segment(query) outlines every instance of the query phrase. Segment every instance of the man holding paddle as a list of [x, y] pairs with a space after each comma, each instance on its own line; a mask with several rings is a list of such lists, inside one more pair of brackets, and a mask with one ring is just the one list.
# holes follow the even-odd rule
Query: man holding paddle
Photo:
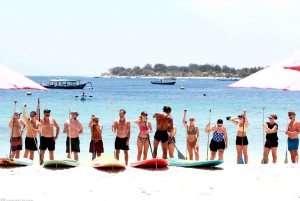
[[89, 151], [91, 153], [93, 153], [93, 158], [92, 156], [93, 160], [97, 152], [97, 157], [101, 156], [101, 152], [102, 154], [104, 151], [102, 139], [102, 135], [103, 125], [99, 123], [99, 117], [94, 115], [92, 115], [89, 125], [89, 126], [91, 130], [91, 139]]
[[[44, 112], [44, 118], [42, 118], [40, 119], [41, 129], [40, 148], [41, 152], [41, 156], [40, 165], [42, 165], [44, 158], [45, 151], [48, 149], [49, 151], [49, 156], [50, 160], [54, 160], [55, 141], [56, 141], [59, 135], [60, 128], [55, 119], [51, 118], [50, 115], [51, 110], [47, 109], [45, 109]], [[37, 112], [37, 117], [40, 106], [38, 103]], [[54, 126], [56, 129], [56, 134], [54, 138], [54, 135]]]
[[298, 135], [300, 132], [300, 122], [295, 119], [296, 114], [292, 111], [291, 110], [288, 114], [290, 121], [288, 125], [287, 130], [284, 134], [288, 135], [288, 149], [290, 152], [292, 163], [298, 163], [298, 152], [299, 140]]
[[29, 155], [29, 159], [32, 160], [34, 159], [34, 151], [37, 151], [38, 149], [37, 145], [37, 141], [36, 137], [39, 132], [40, 134], [40, 123], [36, 118], [36, 113], [35, 111], [31, 111], [30, 114], [30, 119], [27, 118], [26, 111], [26, 104], [24, 104], [23, 111], [23, 118], [26, 124], [27, 130], [25, 141], [25, 149], [24, 158], [28, 158], [28, 153]]
[[163, 108], [163, 112], [161, 113], [155, 113], [152, 118], [156, 118], [156, 122], [157, 124], [156, 128], [157, 128], [154, 138], [154, 142], [153, 143], [154, 145], [153, 158], [156, 158], [157, 154], [157, 148], [160, 141], [161, 141], [162, 145], [163, 159], [167, 159], [167, 152], [169, 135], [168, 134], [168, 124], [170, 128], [170, 133], [173, 133], [173, 119], [170, 115], [171, 111], [171, 108], [168, 106], [164, 106]]
[[124, 109], [120, 109], [119, 114], [120, 119], [114, 122], [114, 125], [112, 125], [112, 130], [113, 132], [117, 132], [117, 135], [115, 141], [115, 149], [116, 151], [115, 156], [118, 161], [119, 159], [120, 150], [124, 150], [125, 160], [126, 167], [128, 164], [128, 152], [129, 148], [130, 132], [130, 122], [125, 119], [125, 116], [126, 112]]
[[77, 118], [79, 115], [79, 114], [76, 109], [69, 114], [71, 114], [71, 118], [65, 122], [63, 132], [66, 133], [67, 137], [66, 142], [66, 148], [67, 158], [71, 158], [71, 155], [73, 151], [74, 153], [74, 158], [77, 162], [79, 158], [78, 155], [78, 154], [80, 151], [80, 144], [79, 135], [83, 133], [83, 128], [81, 122], [78, 121]]

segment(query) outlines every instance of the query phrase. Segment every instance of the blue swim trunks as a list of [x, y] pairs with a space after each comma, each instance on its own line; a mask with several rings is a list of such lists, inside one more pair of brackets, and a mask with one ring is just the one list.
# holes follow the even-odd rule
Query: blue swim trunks
[[298, 138], [294, 139], [292, 139], [288, 138], [288, 149], [289, 151], [294, 150], [298, 150], [299, 143], [299, 139]]

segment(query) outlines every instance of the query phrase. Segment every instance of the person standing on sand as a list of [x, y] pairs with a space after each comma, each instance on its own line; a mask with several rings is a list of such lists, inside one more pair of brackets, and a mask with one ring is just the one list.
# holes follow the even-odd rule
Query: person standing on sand
[[30, 121], [27, 117], [26, 112], [27, 114], [26, 108], [26, 104], [24, 104], [23, 111], [23, 118], [26, 124], [27, 130], [25, 141], [25, 149], [24, 158], [28, 158], [28, 153], [29, 155], [29, 159], [33, 160], [34, 158], [34, 151], [37, 151], [38, 149], [38, 145], [36, 137], [39, 132], [40, 134], [40, 123], [37, 119], [36, 121], [36, 113], [35, 111], [31, 111], [30, 114]]
[[175, 137], [177, 130], [176, 126], [173, 125], [173, 130], [171, 134], [170, 131], [170, 126], [168, 125], [167, 131], [169, 136], [168, 143], [167, 151], [169, 152], [169, 156], [170, 158], [174, 158], [174, 152], [176, 140]]
[[[45, 151], [48, 149], [49, 151], [49, 156], [50, 160], [54, 160], [55, 141], [56, 141], [59, 135], [60, 128], [55, 119], [51, 118], [50, 115], [51, 110], [47, 109], [45, 109], [44, 112], [44, 118], [40, 119], [41, 131], [40, 145], [41, 155], [40, 165], [42, 165], [42, 161], [44, 158]], [[38, 112], [40, 107], [40, 105], [38, 105], [37, 110], [37, 115], [35, 116], [38, 116]], [[56, 134], [54, 138], [54, 135], [54, 126], [56, 129]]]
[[[83, 128], [81, 122], [78, 121], [77, 118], [79, 115], [79, 114], [76, 109], [70, 113], [71, 114], [71, 118], [65, 122], [63, 132], [66, 133], [67, 137], [66, 142], [66, 148], [67, 158], [71, 158], [72, 152], [74, 153], [74, 160], [78, 161], [79, 159], [78, 154], [80, 151], [80, 144], [79, 135], [83, 133]], [[70, 149], [70, 145], [71, 143], [71, 148]]]
[[[143, 153], [143, 160], [146, 160], [147, 158], [148, 151], [149, 145], [149, 133], [152, 133], [152, 127], [151, 122], [148, 121], [148, 115], [144, 110], [139, 117], [133, 122], [138, 125], [140, 131], [137, 140], [137, 146], [138, 150], [137, 161], [140, 161], [141, 159], [142, 151]], [[152, 156], [152, 153], [151, 154]]]
[[266, 140], [264, 148], [264, 159], [266, 164], [268, 164], [268, 157], [270, 150], [272, 151], [273, 163], [275, 164], [277, 161], [277, 156], [278, 138], [277, 134], [278, 128], [278, 124], [274, 122], [277, 120], [277, 115], [275, 114], [270, 114], [269, 118], [270, 122], [263, 123], [263, 126], [265, 130], [266, 134]]
[[213, 132], [213, 136], [211, 140], [210, 145], [211, 155], [210, 160], [214, 160], [216, 156], [217, 151], [218, 153], [218, 160], [223, 160], [224, 149], [227, 149], [228, 145], [228, 140], [227, 131], [225, 127], [223, 125], [223, 121], [222, 119], [218, 119], [217, 121], [217, 125], [210, 127], [210, 123], [207, 124], [205, 131], [206, 133]]
[[102, 139], [102, 135], [103, 125], [99, 123], [99, 117], [94, 115], [93, 114], [89, 123], [89, 125], [91, 132], [91, 138], [89, 150], [90, 153], [94, 153], [97, 154], [97, 158], [98, 157], [102, 155], [100, 154], [104, 152], [103, 142]]
[[[243, 110], [243, 113], [239, 115], [235, 118], [231, 118], [230, 121], [232, 123], [236, 125], [237, 127], [237, 134], [236, 141], [237, 159], [237, 164], [240, 159], [243, 151], [244, 156], [245, 164], [248, 164], [248, 156], [247, 152], [248, 144], [248, 140], [246, 134], [247, 130], [249, 126], [248, 119], [247, 120], [246, 110]], [[239, 121], [235, 121], [238, 119], [239, 119]]]
[[[8, 125], [11, 130], [12, 128], [12, 133], [10, 137], [11, 147], [11, 153], [10, 158], [14, 158], [18, 159], [20, 156], [20, 152], [22, 149], [22, 136], [26, 127], [25, 123], [20, 119], [21, 112], [17, 111], [16, 110], [10, 120]], [[23, 129], [20, 128], [23, 126]]]
[[130, 122], [125, 119], [125, 116], [126, 112], [124, 109], [120, 109], [119, 114], [120, 119], [114, 122], [114, 125], [112, 125], [112, 130], [114, 133], [117, 132], [117, 135], [115, 139], [115, 149], [116, 151], [115, 156], [118, 161], [119, 159], [120, 150], [124, 150], [125, 161], [126, 167], [128, 164], [128, 152], [129, 148], [130, 132]]
[[163, 112], [161, 113], [155, 113], [152, 118], [156, 118], [156, 127], [157, 129], [154, 138], [153, 146], [154, 144], [153, 158], [156, 158], [157, 156], [157, 148], [160, 141], [161, 141], [162, 145], [162, 150], [163, 154], [162, 158], [165, 159], [167, 159], [167, 151], [169, 135], [168, 134], [168, 124], [170, 128], [170, 133], [173, 133], [173, 119], [170, 115], [171, 111], [171, 108], [168, 106], [164, 106], [163, 108]]
[[296, 113], [292, 111], [291, 110], [288, 114], [290, 121], [288, 125], [288, 127], [285, 133], [287, 136], [288, 134], [288, 149], [290, 152], [292, 163], [298, 163], [298, 152], [299, 140], [298, 135], [300, 132], [300, 122], [295, 119]]

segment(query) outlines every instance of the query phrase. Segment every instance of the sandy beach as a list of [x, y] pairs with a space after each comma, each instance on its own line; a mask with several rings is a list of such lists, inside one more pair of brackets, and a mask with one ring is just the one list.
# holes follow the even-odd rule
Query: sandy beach
[[84, 164], [78, 167], [66, 169], [47, 169], [37, 165], [23, 167], [5, 168], [1, 167], [0, 172], [1, 179], [0, 190], [0, 197], [9, 200], [69, 200], [73, 199], [78, 200], [101, 200], [105, 199], [120, 200], [155, 200], [168, 199], [181, 200], [189, 198], [198, 200], [201, 199], [210, 200], [223, 199], [230, 200], [277, 199], [290, 200], [300, 198], [299, 181], [300, 177], [299, 172], [299, 166], [290, 164], [285, 165], [281, 164], [273, 165], [235, 165], [231, 164], [218, 166], [216, 169], [210, 168], [195, 169], [191, 168], [169, 167], [165, 169], [153, 170], [155, 169], [140, 169], [128, 167], [124, 170], [120, 171], [102, 170], [92, 168], [88, 164]]

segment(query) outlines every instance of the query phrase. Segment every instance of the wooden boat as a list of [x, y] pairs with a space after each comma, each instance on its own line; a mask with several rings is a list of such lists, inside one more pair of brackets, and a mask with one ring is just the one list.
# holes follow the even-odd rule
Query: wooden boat
[[50, 80], [50, 83], [45, 85], [44, 84], [40, 84], [44, 87], [50, 89], [82, 89], [89, 83], [91, 86], [92, 88], [92, 83], [90, 82], [85, 83], [81, 84], [80, 81], [81, 80], [72, 80], [62, 79], [59, 79], [55, 80]]
[[151, 81], [152, 84], [167, 85], [173, 85], [177, 82], [176, 81], [168, 79], [157, 79], [159, 80]]
[[238, 81], [241, 79], [239, 78], [221, 78], [217, 80], [221, 81]]

